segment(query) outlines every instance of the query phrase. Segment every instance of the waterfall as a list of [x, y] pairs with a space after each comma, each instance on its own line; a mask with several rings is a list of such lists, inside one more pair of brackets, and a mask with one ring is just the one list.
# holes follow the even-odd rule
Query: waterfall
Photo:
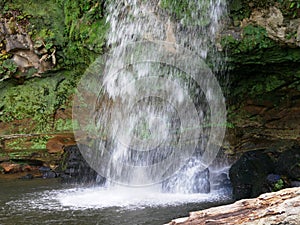
[[[163, 192], [197, 193], [210, 191], [210, 173], [209, 168], [217, 155], [225, 134], [226, 112], [223, 94], [213, 71], [217, 71], [221, 63], [214, 44], [217, 34], [220, 29], [220, 19], [225, 11], [225, 2], [221, 0], [185, 1], [178, 1], [184, 5], [185, 12], [173, 12], [176, 1], [160, 0], [145, 1], [141, 0], [112, 1], [107, 4], [107, 20], [110, 26], [107, 42], [108, 54], [99, 57], [88, 69], [79, 84], [73, 107], [73, 117], [79, 127], [74, 133], [82, 154], [90, 165], [103, 177], [107, 178], [106, 185], [148, 186], [153, 184], [160, 185]], [[212, 69], [205, 63], [209, 54], [213, 63]]]

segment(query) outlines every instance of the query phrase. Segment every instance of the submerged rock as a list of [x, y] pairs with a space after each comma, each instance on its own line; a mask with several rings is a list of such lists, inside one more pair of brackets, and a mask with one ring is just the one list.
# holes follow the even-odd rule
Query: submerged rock
[[27, 174], [24, 176], [20, 177], [20, 179], [29, 180], [34, 178], [35, 177], [31, 174]]
[[39, 170], [42, 174], [42, 178], [46, 179], [53, 178], [57, 178], [58, 176], [58, 174], [49, 167], [48, 167], [43, 166], [39, 168]]
[[285, 189], [278, 192], [269, 193], [261, 195], [257, 198], [238, 201], [232, 204], [216, 207], [196, 212], [191, 212], [189, 217], [177, 219], [170, 222], [169, 225], [189, 225], [220, 224], [233, 225], [242, 224], [246, 225], [269, 224], [282, 224], [289, 225], [300, 224], [300, 188], [288, 188], [290, 189]]

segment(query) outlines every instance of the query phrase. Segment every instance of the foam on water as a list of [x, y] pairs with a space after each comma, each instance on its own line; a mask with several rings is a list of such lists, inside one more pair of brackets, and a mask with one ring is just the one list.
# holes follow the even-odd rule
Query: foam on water
[[221, 191], [214, 191], [208, 194], [196, 194], [164, 193], [157, 189], [152, 187], [150, 188], [136, 188], [122, 187], [114, 187], [107, 189], [102, 187], [82, 188], [75, 188], [60, 190], [45, 191], [43, 192], [27, 194], [21, 199], [14, 201], [7, 202], [6, 204], [15, 209], [21, 208], [22, 210], [29, 211], [33, 209], [54, 210], [60, 211], [69, 210], [101, 209], [110, 208], [117, 208], [125, 210], [132, 210], [140, 208], [153, 207], [161, 207], [176, 206], [189, 203], [197, 203], [214, 202], [226, 200], [225, 194]]
[[150, 189], [129, 188], [121, 187], [117, 187], [107, 190], [100, 188], [96, 188], [77, 190], [60, 194], [59, 199], [60, 203], [64, 206], [83, 208], [101, 208], [114, 207], [133, 208], [150, 207], [163, 206], [178, 205], [187, 203], [192, 202], [202, 202], [216, 200], [221, 197], [220, 193], [200, 194], [178, 194], [164, 193]]

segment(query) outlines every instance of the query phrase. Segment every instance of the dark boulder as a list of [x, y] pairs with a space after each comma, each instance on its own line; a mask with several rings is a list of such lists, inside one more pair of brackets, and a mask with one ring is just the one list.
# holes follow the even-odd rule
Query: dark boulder
[[63, 182], [72, 183], [84, 183], [82, 184], [93, 183], [102, 184], [105, 182], [105, 178], [100, 177], [95, 170], [92, 169], [86, 161], [82, 155], [77, 145], [72, 145], [74, 146], [69, 146], [65, 148], [64, 149], [64, 153], [62, 162], [60, 166], [61, 168], [61, 178]]
[[234, 198], [238, 200], [244, 198], [257, 197], [259, 194], [267, 192], [274, 191], [289, 187], [297, 186], [300, 178], [300, 147], [296, 145], [282, 152], [279, 149], [277, 150], [254, 151], [248, 152], [243, 154], [240, 159], [233, 164], [229, 172], [230, 178], [232, 185]]
[[47, 179], [56, 178], [60, 175], [55, 171], [53, 171], [50, 167], [42, 166], [39, 168], [39, 172], [43, 175], [41, 176], [43, 179]]
[[236, 200], [246, 198], [256, 197], [260, 194], [269, 191], [267, 180], [267, 176], [274, 170], [274, 164], [270, 157], [265, 153], [261, 151], [252, 151], [250, 152], [244, 153], [241, 157], [237, 162], [233, 164], [229, 171], [229, 174], [233, 189], [233, 196]]
[[299, 146], [295, 146], [289, 150], [284, 151], [278, 158], [275, 169], [276, 173], [280, 174], [285, 175], [291, 179], [292, 180], [296, 180], [300, 179], [300, 148]]

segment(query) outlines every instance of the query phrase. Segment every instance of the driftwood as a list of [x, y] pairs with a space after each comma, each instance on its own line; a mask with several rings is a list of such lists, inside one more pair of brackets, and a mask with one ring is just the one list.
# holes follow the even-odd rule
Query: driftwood
[[300, 187], [295, 188], [290, 188], [275, 192], [263, 194], [257, 198], [240, 200], [232, 204], [223, 206], [215, 207], [196, 212], [191, 212], [189, 217], [172, 220], [168, 225], [203, 225], [201, 224], [210, 225], [235, 225], [239, 224], [248, 225], [283, 224], [300, 225]]

